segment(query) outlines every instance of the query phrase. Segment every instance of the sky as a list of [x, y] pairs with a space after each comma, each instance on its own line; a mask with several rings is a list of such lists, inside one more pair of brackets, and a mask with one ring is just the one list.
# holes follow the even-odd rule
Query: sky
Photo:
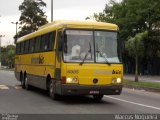
[[[53, 0], [53, 19], [56, 20], [85, 20], [86, 17], [94, 15], [92, 14], [94, 13], [98, 13], [103, 11], [105, 7], [106, 3], [110, 0]], [[11, 22], [15, 22], [19, 21], [19, 20], [21, 13], [18, 9], [19, 5], [24, 1], [22, 0], [0, 0], [0, 35], [4, 35], [6, 36], [2, 38], [2, 46], [5, 46], [13, 43], [14, 42], [13, 37], [16, 33], [16, 26], [15, 24], [11, 24]], [[51, 19], [51, 11], [50, 13], [51, 7], [51, 0], [43, 0], [47, 5], [47, 7], [43, 9], [45, 13], [46, 11], [47, 19], [50, 23]]]

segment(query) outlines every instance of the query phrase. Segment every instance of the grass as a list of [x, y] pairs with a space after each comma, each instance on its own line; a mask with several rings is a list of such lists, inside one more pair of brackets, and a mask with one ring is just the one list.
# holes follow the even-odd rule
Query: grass
[[156, 88], [160, 89], [160, 83], [150, 82], [144, 82], [138, 81], [140, 82], [136, 82], [129, 80], [124, 80], [123, 82], [124, 84], [135, 85], [145, 87], [152, 88]]

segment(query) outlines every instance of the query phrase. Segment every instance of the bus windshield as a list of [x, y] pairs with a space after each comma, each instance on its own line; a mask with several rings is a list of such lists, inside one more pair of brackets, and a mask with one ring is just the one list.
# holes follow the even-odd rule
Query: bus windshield
[[77, 62], [82, 63], [80, 62], [87, 63], [94, 63], [92, 62], [101, 63], [108, 63], [106, 64], [115, 63], [120, 63], [118, 56], [117, 49], [118, 44], [117, 43], [117, 32], [100, 31], [78, 30], [66, 30], [65, 35], [64, 43], [64, 47], [63, 54], [64, 62]]

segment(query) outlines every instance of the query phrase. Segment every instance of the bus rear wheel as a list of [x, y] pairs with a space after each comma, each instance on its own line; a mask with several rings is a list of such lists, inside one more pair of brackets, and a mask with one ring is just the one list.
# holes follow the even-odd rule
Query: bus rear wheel
[[94, 100], [97, 101], [101, 101], [104, 95], [93, 95]]
[[51, 98], [51, 99], [55, 100], [59, 100], [60, 96], [59, 95], [55, 93], [55, 83], [54, 85], [53, 81], [51, 81], [49, 87], [49, 94]]
[[25, 81], [23, 77], [23, 74], [21, 74], [20, 77], [21, 81], [21, 85], [24, 90], [25, 88]]
[[28, 79], [26, 74], [24, 78], [25, 84], [25, 88], [26, 90], [30, 90], [31, 87], [28, 83]]

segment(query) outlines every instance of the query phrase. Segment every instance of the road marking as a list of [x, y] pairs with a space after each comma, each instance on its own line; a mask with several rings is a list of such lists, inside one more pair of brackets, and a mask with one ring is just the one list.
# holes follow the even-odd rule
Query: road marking
[[[21, 85], [15, 85], [15, 86], [7, 86], [7, 85], [2, 85], [0, 84], [0, 90], [7, 90], [11, 88], [14, 88], [18, 90], [18, 89], [22, 89], [22, 86]], [[11, 87], [9, 88], [9, 87]]]
[[160, 108], [156, 107], [143, 104], [134, 102], [121, 99], [109, 96], [104, 95], [106, 96], [105, 97], [113, 99], [118, 100], [122, 102], [124, 102], [137, 105], [150, 108], [158, 110], [160, 110]]
[[0, 85], [0, 90], [9, 89], [6, 85]]
[[13, 88], [18, 89], [22, 89], [22, 86], [21, 85], [17, 85]]

